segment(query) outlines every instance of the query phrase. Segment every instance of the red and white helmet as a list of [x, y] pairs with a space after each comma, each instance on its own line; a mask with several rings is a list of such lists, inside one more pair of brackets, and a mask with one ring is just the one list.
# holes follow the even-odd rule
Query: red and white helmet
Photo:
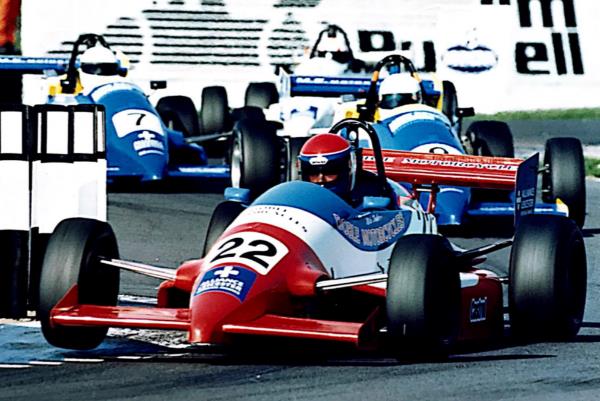
[[309, 139], [302, 147], [299, 154], [300, 168], [302, 180], [315, 183], [331, 190], [342, 198], [346, 198], [354, 188], [357, 165], [355, 152], [349, 142], [345, 139], [338, 135], [329, 133], [317, 135]]

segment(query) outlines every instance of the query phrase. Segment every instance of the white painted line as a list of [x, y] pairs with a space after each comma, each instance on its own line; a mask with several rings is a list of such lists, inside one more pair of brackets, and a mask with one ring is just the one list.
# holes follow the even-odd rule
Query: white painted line
[[59, 366], [63, 364], [63, 362], [61, 361], [30, 361], [29, 364], [35, 366]]
[[33, 320], [29, 319], [21, 319], [17, 320], [13, 319], [0, 319], [0, 325], [4, 324], [9, 325], [27, 327], [36, 327], [36, 328], [40, 327], [40, 322], [38, 321]]
[[0, 364], [0, 369], [18, 369], [29, 368], [32, 366], [28, 364]]
[[140, 360], [144, 357], [140, 356], [117, 356], [116, 359], [129, 360]]
[[104, 362], [104, 359], [96, 358], [64, 358], [64, 362], [83, 363], [99, 363]]

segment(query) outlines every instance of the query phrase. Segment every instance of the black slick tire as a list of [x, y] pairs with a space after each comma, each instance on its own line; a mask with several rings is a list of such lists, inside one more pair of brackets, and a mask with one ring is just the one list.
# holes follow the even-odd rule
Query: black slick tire
[[387, 320], [388, 324], [387, 328], [391, 343], [391, 348], [399, 359], [409, 359], [438, 358], [446, 356], [458, 336], [460, 305], [460, 279], [458, 269], [453, 265], [454, 255], [448, 240], [440, 235], [407, 235], [398, 241], [392, 253], [388, 275], [386, 305]]
[[482, 156], [507, 157], [514, 158], [514, 146], [512, 134], [509, 127], [505, 122], [484, 120], [482, 121], [476, 121], [470, 124], [467, 130], [467, 137], [471, 139], [474, 154]]
[[108, 328], [104, 327], [69, 327], [53, 325], [50, 320], [51, 311], [73, 286], [77, 285], [78, 303], [83, 304], [112, 306], [116, 305], [119, 287], [119, 269], [101, 264], [100, 258], [118, 258], [118, 248], [114, 233], [108, 223], [82, 218], [70, 218], [62, 221], [55, 229], [49, 240], [43, 262], [40, 280], [38, 315], [41, 322], [43, 335], [50, 344], [58, 347], [72, 349], [91, 349], [97, 347], [105, 338]]
[[268, 82], [252, 82], [248, 84], [245, 94], [245, 106], [251, 106], [258, 107], [263, 109], [267, 108], [272, 104], [279, 103], [279, 94], [274, 83]]
[[528, 215], [521, 218], [517, 227], [513, 246], [511, 252], [509, 276], [509, 309], [512, 335], [521, 340], [571, 340], [580, 329], [585, 306], [587, 279], [587, 266], [585, 248], [581, 231], [573, 221], [563, 216], [549, 215]]
[[224, 201], [219, 203], [213, 212], [207, 230], [203, 247], [202, 255], [205, 256], [223, 233], [225, 230], [245, 208], [240, 202], [228, 201]]
[[236, 123], [233, 132], [233, 140], [231, 160], [231, 166], [232, 186], [250, 189], [254, 198], [281, 181], [281, 153], [280, 144], [276, 129], [273, 125], [266, 121], [260, 121], [252, 119], [244, 119]]
[[586, 212], [586, 201], [585, 170], [584, 159], [581, 142], [576, 138], [560, 137], [562, 138], [552, 138], [546, 141], [544, 157], [544, 163], [546, 170], [542, 176], [542, 199], [546, 202], [555, 202], [557, 198], [565, 203], [569, 209], [569, 217], [574, 220], [579, 227], [583, 227], [585, 222]]

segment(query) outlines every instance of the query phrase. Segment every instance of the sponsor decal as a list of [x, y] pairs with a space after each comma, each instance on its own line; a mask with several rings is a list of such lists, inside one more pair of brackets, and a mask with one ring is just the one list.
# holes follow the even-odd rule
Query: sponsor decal
[[470, 322], [473, 323], [485, 321], [487, 319], [486, 312], [487, 301], [487, 297], [482, 297], [480, 298], [475, 298], [471, 299], [470, 308]]
[[476, 34], [475, 27], [470, 33], [466, 43], [450, 47], [442, 57], [442, 60], [448, 68], [458, 71], [468, 73], [479, 73], [491, 70], [498, 64], [498, 55], [490, 48], [484, 45], [480, 44]]
[[233, 266], [227, 265], [207, 271], [193, 294], [196, 296], [209, 292], [222, 292], [234, 296], [242, 303], [246, 297], [256, 278], [256, 273], [252, 271], [239, 266]]
[[254, 232], [239, 232], [227, 237], [223, 239], [213, 246], [205, 258], [209, 267], [220, 265], [227, 263], [232, 264], [242, 264], [248, 267], [262, 275], [266, 275], [289, 251], [287, 247], [280, 241], [265, 234]]
[[138, 139], [133, 142], [133, 147], [140, 157], [149, 154], [164, 154], [164, 145], [162, 140], [156, 140], [156, 134], [148, 131], [144, 131], [138, 134]]
[[[363, 156], [363, 161], [373, 162], [377, 161], [376, 160], [375, 156]], [[392, 163], [395, 161], [395, 157], [383, 157], [383, 162], [386, 163]]]
[[327, 158], [321, 155], [315, 157], [313, 157], [309, 159], [309, 163], [314, 166], [324, 165], [327, 164], [328, 160]]
[[535, 205], [536, 188], [528, 188], [528, 189], [518, 190], [516, 193], [516, 199], [515, 203], [517, 206], [517, 210], [521, 211], [521, 215], [533, 213]]
[[407, 157], [402, 160], [401, 164], [428, 165], [446, 167], [467, 168], [484, 170], [511, 171], [518, 171], [518, 165], [509, 165], [489, 163], [481, 163], [469, 162], [446, 160], [439, 160], [419, 159], [409, 158]]
[[[380, 214], [371, 215], [355, 223], [341, 217], [334, 213], [333, 216], [338, 231], [351, 242], [359, 247], [371, 250], [379, 249], [382, 245], [386, 245], [394, 242], [406, 231], [406, 225], [402, 213], [396, 213], [386, 219]], [[375, 223], [379, 223], [378, 227], [372, 227]]]

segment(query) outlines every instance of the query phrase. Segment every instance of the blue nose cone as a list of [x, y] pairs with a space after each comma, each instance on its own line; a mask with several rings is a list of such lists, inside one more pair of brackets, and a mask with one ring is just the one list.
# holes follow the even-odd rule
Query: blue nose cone
[[470, 191], [468, 188], [452, 187], [441, 187], [440, 191], [437, 195], [437, 199], [435, 213], [438, 225], [458, 225], [462, 224], [464, 215], [467, 209], [468, 203], [470, 196]]

